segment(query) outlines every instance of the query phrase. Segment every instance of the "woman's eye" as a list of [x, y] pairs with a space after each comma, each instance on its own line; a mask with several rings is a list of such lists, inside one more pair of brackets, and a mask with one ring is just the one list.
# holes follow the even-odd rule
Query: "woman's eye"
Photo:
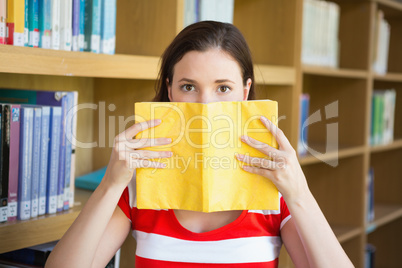
[[229, 91], [230, 91], [230, 87], [226, 86], [221, 86], [219, 89], [220, 92], [225, 93]]
[[185, 85], [181, 87], [186, 91], [191, 91], [195, 89], [196, 88], [192, 85], [188, 84]]

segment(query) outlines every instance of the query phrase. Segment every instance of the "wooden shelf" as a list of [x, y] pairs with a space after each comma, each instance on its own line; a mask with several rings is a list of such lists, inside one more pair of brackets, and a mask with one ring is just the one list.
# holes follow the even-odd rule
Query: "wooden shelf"
[[363, 70], [341, 69], [328, 67], [320, 66], [303, 65], [302, 68], [302, 73], [305, 74], [312, 75], [329, 76], [336, 77], [349, 78], [366, 79], [368, 76], [368, 72]]
[[0, 57], [5, 64], [0, 64], [0, 72], [7, 73], [32, 74], [66, 76], [114, 78], [137, 79], [156, 79], [158, 67], [159, 58], [150, 56], [114, 55], [96, 54], [88, 52], [79, 52], [59, 51], [44, 49], [24, 47], [17, 47], [5, 45], [0, 45]]
[[384, 75], [378, 74], [374, 74], [373, 76], [374, 80], [382, 81], [397, 82], [402, 82], [402, 74], [398, 73], [388, 73]]
[[347, 226], [331, 226], [331, 227], [339, 242], [342, 243], [354, 238], [362, 234], [362, 229], [357, 227]]
[[402, 10], [402, 3], [396, 1], [390, 0], [371, 0], [379, 4], [381, 9], [385, 9], [384, 11], [388, 17], [391, 16], [400, 14], [400, 13]]
[[[302, 166], [305, 165], [313, 164], [325, 161], [325, 162], [329, 162], [333, 160], [346, 158], [352, 156], [361, 155], [365, 152], [366, 148], [363, 146], [356, 147], [352, 147], [342, 146], [342, 144], [338, 150], [339, 151], [327, 152], [323, 155], [320, 155], [320, 159], [315, 156], [309, 153], [305, 155], [299, 156], [299, 162]], [[317, 151], [322, 152], [326, 151], [325, 150], [325, 144], [311, 144], [313, 145], [309, 145]]]
[[402, 205], [397, 205], [379, 204], [375, 204], [374, 211], [375, 218], [373, 222], [368, 223], [366, 227], [366, 233], [370, 233], [374, 231], [375, 231], [375, 229], [381, 226], [391, 222], [397, 219], [402, 217]]
[[372, 146], [370, 147], [370, 151], [371, 153], [382, 152], [395, 149], [402, 148], [402, 139], [398, 139], [389, 144], [382, 145], [378, 145]]
[[274, 66], [257, 64], [254, 69], [254, 73], [256, 82], [256, 84], [263, 85], [294, 85], [296, 81], [296, 72], [294, 68], [290, 67]]
[[0, 253], [6, 252], [32, 246], [52, 241], [59, 240], [76, 218], [92, 192], [79, 189], [76, 189], [75, 194], [77, 205], [67, 211], [54, 214], [46, 215], [24, 221], [20, 221], [8, 222], [0, 224], [0, 235], [1, 239], [0, 248]]

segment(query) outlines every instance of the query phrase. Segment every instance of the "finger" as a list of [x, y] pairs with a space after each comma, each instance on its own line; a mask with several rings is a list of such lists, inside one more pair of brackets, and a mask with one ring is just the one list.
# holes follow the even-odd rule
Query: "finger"
[[169, 151], [157, 151], [141, 150], [137, 150], [133, 152], [129, 152], [129, 157], [135, 159], [149, 159], [166, 158], [171, 157], [173, 154], [173, 152]]
[[261, 168], [269, 169], [272, 170], [277, 169], [276, 164], [275, 162], [265, 158], [253, 157], [247, 155], [241, 154], [236, 154], [236, 158], [241, 161], [244, 162], [249, 165]]
[[271, 173], [275, 171], [273, 171], [268, 169], [258, 168], [260, 167], [255, 167], [247, 165], [243, 165], [243, 170], [244, 170], [251, 173], [255, 174], [260, 175], [267, 178], [271, 178], [273, 177], [273, 173]]
[[131, 126], [117, 136], [118, 139], [121, 140], [130, 140], [140, 132], [145, 130], [146, 129], [157, 126], [158, 125], [161, 123], [161, 119], [152, 119], [154, 120], [150, 120], [142, 122], [137, 123]]
[[277, 148], [272, 147], [267, 144], [245, 135], [241, 135], [241, 140], [250, 146], [258, 150], [273, 159], [281, 154], [280, 150], [276, 149]]
[[148, 147], [165, 145], [169, 144], [173, 141], [172, 140], [171, 138], [158, 138], [152, 139], [145, 138], [141, 139], [132, 139], [125, 142], [124, 141], [124, 146], [128, 148], [134, 149], [138, 149]]
[[290, 143], [289, 141], [281, 129], [277, 127], [274, 123], [265, 117], [263, 116], [262, 115], [260, 119], [264, 125], [274, 136], [280, 148], [286, 151], [293, 150], [293, 148]]

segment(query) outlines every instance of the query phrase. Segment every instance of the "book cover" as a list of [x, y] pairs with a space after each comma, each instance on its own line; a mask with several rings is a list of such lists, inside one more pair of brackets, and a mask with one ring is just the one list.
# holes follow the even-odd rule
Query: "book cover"
[[39, 0], [29, 0], [29, 4], [28, 11], [29, 12], [28, 17], [28, 28], [29, 32], [28, 45], [31, 47], [39, 47]]
[[51, 0], [39, 0], [39, 26], [40, 34], [39, 47], [47, 49], [51, 49], [51, 41], [52, 19], [51, 14], [52, 16], [52, 11]]
[[17, 214], [19, 220], [25, 220], [30, 219], [31, 215], [31, 189], [32, 167], [32, 152], [33, 130], [33, 108], [21, 107], [21, 118], [20, 139], [19, 166], [18, 209], [18, 216]]
[[51, 48], [55, 50], [59, 50], [60, 48], [60, 0], [52, 0], [51, 4], [52, 6], [52, 13], [51, 18], [52, 16], [51, 29]]
[[29, 1], [31, 0], [24, 0], [24, 35], [24, 46], [29, 46]]
[[[10, 26], [8, 26], [8, 44], [16, 46], [24, 46], [24, 42], [25, 18], [24, 20], [25, 12], [25, 1], [23, 0], [15, 0], [8, 2], [10, 3], [8, 7], [10, 11], [9, 10], [10, 17], [14, 17], [10, 20], [10, 24], [14, 24]], [[13, 23], [11, 23], [12, 20]]]
[[[75, 173], [76, 161], [75, 163], [76, 157], [76, 142], [71, 142], [71, 161], [70, 182], [70, 193], [69, 204], [70, 208], [74, 206], [75, 194]], [[77, 91], [73, 91], [73, 106], [72, 111], [70, 110], [73, 114], [72, 115], [67, 117], [69, 119], [67, 120], [72, 120], [71, 127], [72, 125], [72, 136], [70, 139], [72, 141], [72, 138], [76, 139], [77, 135], [77, 122], [78, 100], [78, 93]]]
[[72, 162], [71, 164], [72, 156], [72, 125], [73, 121], [71, 117], [75, 114], [73, 114], [74, 96], [74, 92], [68, 92], [66, 96], [66, 108], [67, 106], [66, 113], [66, 123], [65, 130], [66, 128], [65, 153], [65, 168], [64, 189], [63, 206], [63, 210], [68, 210], [70, 206], [70, 192], [71, 176]]
[[277, 102], [268, 100], [258, 100], [258, 101], [198, 103], [174, 102], [145, 102], [135, 103], [135, 121], [140, 122], [152, 119], [161, 119], [163, 123], [153, 128], [144, 130], [136, 135], [135, 139], [165, 137], [174, 140], [170, 145], [142, 148], [143, 150], [166, 151], [173, 151], [173, 157], [153, 160], [164, 163], [168, 166], [162, 169], [146, 168], [136, 169], [137, 205], [138, 209], [181, 209], [207, 212], [228, 210], [263, 209], [278, 209], [279, 194], [276, 188], [269, 179], [259, 175], [248, 173], [241, 168], [243, 162], [238, 161], [235, 157], [236, 152], [257, 157], [266, 157], [260, 151], [240, 141], [240, 135], [247, 135], [272, 146], [278, 148], [277, 142], [260, 120], [262, 114], [277, 125], [278, 115], [278, 109]]
[[116, 0], [102, 0], [101, 23], [101, 41], [100, 52], [106, 54], [115, 54], [115, 44], [116, 22]]
[[0, 44], [6, 44], [7, 32], [7, 4], [6, 0], [0, 0]]
[[85, 3], [85, 32], [84, 51], [90, 51], [96, 53], [100, 53], [100, 49], [101, 35], [100, 37], [101, 29], [101, 0], [87, 0]]
[[46, 203], [46, 213], [51, 214], [56, 213], [57, 209], [57, 201], [58, 181], [59, 161], [60, 151], [59, 153], [60, 143], [60, 138], [62, 115], [62, 111], [61, 107], [51, 107], [50, 120], [50, 124], [49, 128], [50, 134], [48, 157], [47, 182]]
[[50, 127], [50, 116], [51, 106], [42, 106], [41, 134], [40, 168], [39, 187], [39, 210], [38, 215], [44, 215], [46, 212], [46, 195], [47, 181], [48, 159], [49, 143], [50, 135], [49, 131]]
[[[5, 43], [1, 43], [2, 41], [0, 36], [0, 44], [6, 44], [13, 45], [14, 41], [13, 42], [15, 21], [14, 12], [14, 6], [15, 4], [13, 0], [9, 0], [7, 1], [6, 2], [7, 6], [6, 25], [6, 30]], [[0, 24], [1, 22], [1, 16], [0, 18]], [[1, 10], [0, 13], [1, 15]], [[1, 37], [1, 33], [0, 34]]]
[[61, 123], [60, 136], [59, 159], [58, 181], [57, 192], [57, 211], [59, 212], [63, 210], [64, 202], [64, 191], [65, 186], [66, 156], [66, 126], [67, 104], [68, 104], [67, 100], [67, 96], [66, 92], [63, 92], [63, 97], [61, 100], [62, 106]]
[[7, 114], [7, 109], [4, 105], [0, 104], [0, 222], [4, 222], [7, 221], [8, 199], [8, 170], [9, 140], [9, 136], [7, 133], [10, 129], [6, 129], [9, 119], [9, 111]]
[[18, 203], [18, 188], [19, 162], [20, 140], [20, 105], [16, 104], [9, 105], [11, 110], [10, 133], [10, 147], [9, 166], [9, 170], [8, 209], [8, 221], [13, 221], [17, 219]]

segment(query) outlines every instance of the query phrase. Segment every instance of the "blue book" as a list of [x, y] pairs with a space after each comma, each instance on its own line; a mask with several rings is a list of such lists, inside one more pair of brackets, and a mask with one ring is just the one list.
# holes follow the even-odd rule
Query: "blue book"
[[298, 149], [298, 153], [300, 156], [308, 154], [307, 153], [307, 149], [308, 143], [307, 144], [308, 132], [308, 122], [307, 122], [309, 114], [309, 106], [310, 98], [309, 94], [302, 94], [300, 98], [300, 125], [299, 134]]
[[31, 179], [31, 217], [38, 217], [39, 205], [39, 187], [40, 167], [40, 163], [41, 129], [41, 124], [42, 110], [39, 106], [34, 107], [27, 105], [22, 105], [23, 108], [33, 108], [33, 124], [32, 147], [32, 159], [31, 166], [32, 164]]
[[41, 150], [40, 154], [41, 158], [40, 163], [40, 167], [39, 190], [39, 211], [38, 215], [44, 215], [46, 212], [46, 195], [47, 183], [48, 161], [49, 142], [50, 138], [50, 118], [51, 106], [42, 106], [42, 121], [41, 128], [42, 132], [41, 139]]
[[72, 0], [72, 51], [79, 51], [79, 36], [80, 18], [80, 5], [81, 1], [79, 0]]
[[61, 124], [60, 141], [59, 160], [58, 182], [57, 200], [57, 211], [59, 212], [63, 210], [64, 204], [64, 190], [65, 186], [66, 156], [66, 126], [67, 104], [67, 95], [66, 95], [61, 99], [62, 103], [62, 107]]
[[40, 31], [39, 47], [47, 49], [51, 49], [51, 44], [52, 16], [51, 18], [52, 12], [52, 5], [51, 0], [39, 0], [39, 33]]
[[21, 117], [20, 140], [19, 178], [18, 201], [18, 220], [25, 220], [30, 219], [31, 213], [31, 186], [32, 156], [33, 134], [33, 108], [21, 108], [20, 113]]
[[28, 46], [29, 44], [29, 0], [25, 0], [25, 4], [24, 21], [24, 46]]
[[93, 191], [97, 188], [105, 174], [107, 167], [108, 166], [106, 166], [102, 168], [87, 174], [77, 177], [75, 181], [75, 185], [76, 187], [84, 189]]
[[102, 53], [107, 54], [115, 54], [115, 45], [116, 23], [116, 0], [102, 0], [101, 29], [101, 44], [100, 48]]
[[79, 51], [84, 51], [84, 47], [85, 31], [85, 8], [86, 0], [80, 0], [80, 6], [79, 17], [80, 15], [79, 22], [79, 36], [78, 41]]
[[90, 51], [94, 53], [100, 53], [101, 29], [101, 0], [86, 0], [85, 15], [85, 45], [84, 51]]
[[29, 0], [28, 5], [29, 3], [28, 12], [28, 21], [29, 39], [29, 43], [28, 43], [30, 47], [38, 47], [39, 45], [39, 0]]
[[51, 107], [50, 118], [50, 124], [49, 128], [50, 132], [50, 140], [48, 154], [47, 184], [46, 203], [46, 213], [52, 214], [57, 212], [57, 200], [58, 182], [59, 160], [60, 152], [59, 154], [60, 142], [60, 138], [62, 115], [62, 111], [61, 107]]

